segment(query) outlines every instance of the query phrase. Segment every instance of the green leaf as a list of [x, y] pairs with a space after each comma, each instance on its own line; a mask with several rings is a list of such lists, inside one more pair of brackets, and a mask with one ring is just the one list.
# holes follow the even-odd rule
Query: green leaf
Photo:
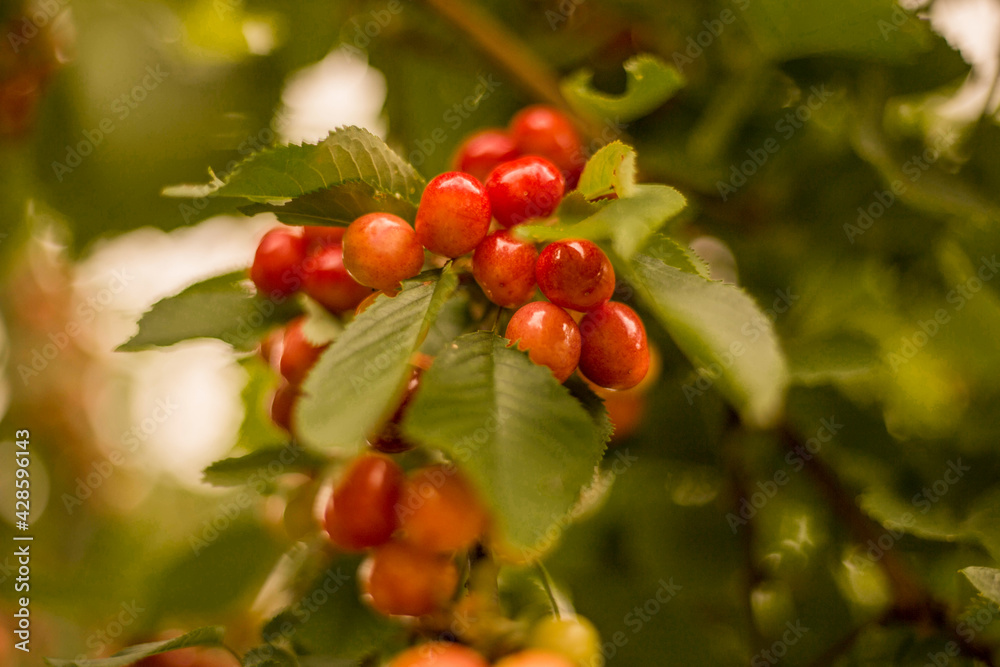
[[322, 456], [304, 449], [295, 443], [279, 447], [270, 447], [258, 450], [243, 456], [224, 459], [214, 462], [203, 471], [204, 482], [217, 486], [236, 486], [256, 483], [260, 480], [274, 478], [274, 470], [280, 470], [280, 474], [291, 472], [316, 472], [327, 462]]
[[830, 54], [887, 60], [905, 60], [929, 47], [928, 28], [919, 17], [902, 9], [894, 0], [822, 0], [805, 4], [790, 0], [756, 0], [747, 6], [744, 16], [751, 33], [764, 54], [774, 59], [791, 59], [809, 55]]
[[333, 341], [343, 329], [341, 322], [324, 307], [312, 299], [306, 299], [304, 309], [307, 314], [302, 326], [302, 332], [305, 339], [313, 346], [320, 347]]
[[672, 267], [708, 279], [710, 274], [709, 267], [690, 247], [684, 246], [662, 234], [654, 234], [643, 247], [643, 253]]
[[366, 130], [351, 126], [333, 132], [319, 144], [289, 145], [266, 149], [250, 156], [233, 170], [223, 182], [216, 178], [206, 186], [181, 185], [164, 189], [163, 195], [182, 197], [238, 197], [265, 204], [273, 204], [325, 189], [329, 191], [326, 195], [317, 194], [289, 210], [319, 221], [315, 216], [331, 216], [324, 219], [332, 221], [357, 210], [386, 210], [391, 207], [416, 206], [425, 182], [414, 168], [396, 154], [377, 137]]
[[356, 574], [362, 555], [340, 555], [319, 575], [300, 600], [270, 621], [264, 629], [265, 638], [277, 634], [288, 638], [300, 653], [346, 660], [357, 660], [379, 651], [385, 644], [404, 631], [399, 623], [374, 612], [361, 601]]
[[550, 529], [563, 526], [568, 512], [592, 478], [604, 451], [608, 428], [597, 425], [603, 408], [592, 407], [598, 416], [593, 417], [552, 375], [549, 370], [530, 361], [527, 354], [507, 347], [508, 341], [490, 332], [477, 332], [460, 337], [440, 355], [425, 374], [402, 427], [413, 440], [443, 450], [468, 473], [489, 504], [509, 546], [527, 559], [553, 546]]
[[630, 258], [665, 224], [685, 208], [686, 200], [679, 192], [669, 186], [644, 184], [635, 186], [635, 194], [627, 198], [610, 201], [589, 217], [579, 222], [560, 222], [554, 225], [519, 225], [516, 229], [519, 237], [536, 241], [554, 240], [564, 238], [583, 238], [592, 240], [611, 239], [615, 251], [624, 258]]
[[346, 226], [362, 215], [374, 212], [390, 213], [412, 222], [416, 213], [416, 205], [410, 201], [383, 191], [368, 183], [360, 181], [349, 181], [337, 186], [307, 193], [284, 203], [255, 203], [240, 207], [240, 211], [248, 215], [269, 212], [274, 213], [281, 222], [291, 225]]
[[125, 343], [118, 347], [118, 351], [135, 351], [172, 345], [185, 340], [200, 338], [217, 338], [240, 350], [251, 350], [269, 329], [289, 321], [300, 313], [298, 305], [290, 299], [279, 302], [257, 296], [244, 271], [240, 271], [216, 277], [191, 285], [178, 294], [161, 300], [140, 318], [137, 333]]
[[252, 451], [266, 447], [284, 445], [288, 440], [288, 434], [274, 424], [270, 416], [270, 405], [277, 383], [276, 373], [259, 354], [251, 354], [239, 360], [239, 364], [248, 375], [248, 379], [241, 392], [241, 399], [244, 409], [244, 414], [236, 441], [235, 447], [242, 450]]
[[592, 89], [593, 72], [587, 69], [581, 69], [567, 76], [560, 85], [564, 97], [578, 111], [602, 118], [613, 118], [626, 123], [647, 115], [663, 104], [685, 85], [684, 77], [675, 67], [650, 54], [640, 54], [626, 61], [623, 66], [626, 73], [626, 90], [622, 96], [614, 96]]
[[77, 660], [67, 660], [46, 658], [44, 662], [51, 667], [123, 667], [134, 663], [146, 657], [178, 649], [201, 646], [208, 647], [215, 647], [223, 645], [224, 628], [216, 626], [200, 628], [169, 640], [145, 643], [126, 648], [108, 658]]
[[[707, 280], [700, 276], [673, 267], [647, 254], [639, 254], [633, 259], [631, 279], [657, 318], [685, 354], [736, 408], [747, 425], [763, 428], [773, 425], [781, 416], [789, 377], [785, 359], [772, 323], [749, 296], [736, 286]], [[696, 399], [702, 389], [686, 385], [684, 391], [690, 402]]]
[[634, 149], [617, 140], [599, 149], [587, 162], [579, 179], [577, 190], [590, 200], [615, 194], [620, 198], [632, 196], [635, 191], [636, 169], [636, 155]]
[[982, 595], [994, 602], [1000, 604], [1000, 569], [985, 567], [972, 566], [965, 568], [960, 571]]
[[380, 298], [347, 326], [332, 346], [325, 351], [303, 385], [303, 394], [295, 415], [297, 432], [303, 441], [314, 447], [355, 447], [393, 411], [408, 376], [410, 356], [420, 346], [445, 303], [457, 287], [457, 275], [448, 267], [436, 282], [423, 284], [410, 283], [394, 298]]
[[278, 647], [269, 644], [251, 649], [244, 657], [242, 663], [243, 667], [298, 667], [299, 663], [295, 655]]

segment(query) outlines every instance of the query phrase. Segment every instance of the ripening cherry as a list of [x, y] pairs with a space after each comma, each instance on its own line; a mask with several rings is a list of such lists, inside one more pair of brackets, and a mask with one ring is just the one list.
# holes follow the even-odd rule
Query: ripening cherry
[[558, 617], [550, 616], [539, 620], [531, 630], [528, 642], [532, 648], [553, 651], [567, 658], [577, 667], [601, 667], [604, 663], [599, 634], [591, 622], [582, 616], [568, 616]]
[[283, 339], [281, 356], [279, 364], [280, 373], [293, 385], [300, 385], [304, 380], [306, 376], [328, 345], [318, 347], [311, 344], [305, 336], [302, 329], [304, 318], [298, 318], [287, 325]]
[[516, 114], [510, 122], [510, 135], [520, 153], [526, 155], [539, 155], [549, 160], [568, 177], [572, 175], [577, 179], [582, 170], [585, 161], [582, 142], [571, 120], [563, 113], [551, 107], [540, 105], [527, 107]]
[[418, 616], [426, 615], [444, 607], [455, 592], [458, 582], [457, 569], [449, 556], [430, 553], [406, 542], [391, 541], [374, 550], [370, 575], [367, 582], [367, 590], [374, 608], [384, 614]]
[[512, 344], [517, 343], [519, 349], [528, 351], [529, 357], [534, 363], [549, 367], [559, 382], [564, 382], [576, 368], [581, 354], [581, 335], [576, 323], [567, 312], [555, 304], [542, 301], [536, 301], [523, 306], [516, 311], [507, 325], [505, 336]]
[[480, 181], [484, 181], [492, 170], [501, 164], [519, 157], [520, 153], [513, 140], [506, 131], [500, 128], [491, 128], [472, 134], [459, 147], [453, 160], [454, 168], [459, 171], [471, 174]]
[[271, 399], [270, 408], [270, 416], [273, 423], [282, 429], [290, 433], [292, 430], [292, 421], [294, 407], [301, 392], [299, 387], [287, 382], [283, 382], [274, 392]]
[[405, 476], [401, 468], [389, 458], [375, 454], [362, 454], [348, 467], [334, 491], [326, 508], [324, 524], [331, 541], [343, 549], [355, 551], [382, 545], [388, 541], [398, 526], [396, 505], [400, 498]]
[[302, 233], [307, 245], [307, 252], [313, 252], [321, 248], [336, 244], [340, 244], [347, 228], [344, 227], [318, 226], [303, 226]]
[[404, 437], [401, 430], [401, 424], [407, 409], [419, 385], [422, 369], [415, 366], [412, 372], [400, 403], [393, 415], [380, 430], [377, 435], [370, 437], [368, 441], [371, 447], [379, 451], [387, 453], [398, 453], [412, 449], [415, 445]]
[[429, 182], [422, 195], [415, 220], [415, 230], [418, 241], [431, 252], [445, 257], [454, 258], [472, 251], [487, 234], [491, 219], [490, 205], [485, 188], [475, 177], [465, 173], [455, 171], [441, 174]]
[[495, 663], [493, 667], [577, 667], [574, 663], [560, 653], [541, 649], [527, 649], [507, 656]]
[[635, 386], [645, 377], [650, 366], [650, 355], [645, 328], [639, 316], [628, 305], [609, 301], [585, 314], [579, 325], [582, 343], [579, 365], [584, 376], [599, 386], [612, 389], [627, 389]]
[[397, 511], [400, 518], [400, 529], [404, 540], [427, 552], [448, 553], [471, 546], [484, 533], [487, 523], [487, 513], [471, 484], [453, 466], [433, 465], [416, 470], [407, 481]]
[[306, 256], [306, 243], [299, 229], [279, 227], [266, 232], [258, 245], [250, 272], [251, 279], [257, 288], [259, 294], [276, 299], [288, 296], [296, 291], [301, 286], [300, 267]]
[[615, 273], [610, 261], [602, 250], [591, 241], [582, 239], [566, 239], [551, 243], [540, 253], [535, 271], [536, 280], [543, 294], [552, 302], [564, 308], [580, 311], [588, 311], [609, 300], [615, 290]]
[[303, 261], [302, 278], [302, 290], [332, 313], [342, 313], [356, 308], [372, 291], [354, 280], [344, 267], [342, 246], [336, 242], [319, 248]]
[[512, 308], [522, 305], [532, 296], [535, 288], [535, 265], [539, 254], [534, 244], [516, 239], [509, 230], [500, 230], [486, 237], [476, 248], [473, 255], [473, 275], [487, 297], [493, 302], [503, 307]]
[[487, 179], [486, 188], [493, 215], [502, 226], [509, 227], [533, 218], [542, 218], [551, 215], [561, 201], [564, 191], [564, 179], [558, 168], [546, 159], [536, 156], [526, 156], [502, 164], [493, 170]]
[[421, 271], [424, 259], [423, 250], [412, 227], [403, 219], [388, 213], [372, 213], [361, 216], [350, 224], [343, 238], [343, 264], [358, 283], [379, 290], [390, 290], [396, 287], [400, 281], [414, 276]]
[[480, 655], [467, 646], [446, 642], [436, 641], [409, 648], [398, 655], [389, 663], [389, 667], [489, 667], [489, 664], [484, 657]]

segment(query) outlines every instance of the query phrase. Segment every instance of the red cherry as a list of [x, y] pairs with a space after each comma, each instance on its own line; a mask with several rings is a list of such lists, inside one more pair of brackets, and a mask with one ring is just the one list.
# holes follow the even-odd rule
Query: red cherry
[[496, 663], [494, 667], [576, 667], [576, 664], [562, 654], [547, 650], [537, 649], [528, 649], [509, 655]]
[[284, 430], [290, 433], [292, 430], [292, 416], [296, 401], [301, 393], [299, 387], [288, 383], [282, 383], [275, 391], [272, 396], [270, 407], [270, 416], [273, 423]]
[[586, 161], [584, 156], [582, 142], [571, 120], [563, 113], [551, 107], [540, 105], [525, 108], [516, 114], [510, 122], [510, 134], [518, 150], [524, 155], [538, 155], [546, 158], [558, 167], [567, 177], [574, 175], [577, 179]]
[[398, 525], [396, 510], [405, 476], [401, 468], [389, 458], [375, 454], [364, 454], [356, 459], [346, 471], [331, 497], [325, 513], [325, 527], [332, 542], [345, 550], [359, 550], [384, 544], [389, 540]]
[[490, 206], [484, 186], [473, 176], [460, 172], [446, 172], [434, 178], [424, 189], [416, 216], [415, 227], [417, 238], [423, 246], [433, 253], [450, 258], [458, 257], [472, 251], [487, 234], [491, 219]]
[[347, 271], [343, 262], [343, 251], [341, 245], [336, 243], [320, 247], [303, 262], [302, 279], [303, 291], [333, 313], [340, 313], [355, 309], [371, 292], [371, 289], [359, 284]]
[[581, 321], [579, 327], [581, 333], [582, 345], [579, 366], [584, 376], [599, 386], [612, 389], [626, 389], [636, 386], [646, 375], [650, 366], [650, 355], [645, 328], [639, 316], [628, 305], [609, 301], [586, 314]]
[[604, 252], [592, 241], [582, 240], [561, 240], [552, 243], [541, 252], [536, 267], [536, 277], [540, 289], [550, 301], [564, 308], [580, 311], [587, 311], [609, 300], [615, 290], [615, 275], [613, 267]]
[[487, 179], [486, 187], [493, 215], [502, 226], [510, 227], [530, 219], [547, 217], [556, 209], [562, 198], [564, 189], [564, 179], [559, 170], [548, 160], [535, 156], [527, 156], [504, 163], [493, 170]]
[[493, 169], [503, 163], [517, 158], [520, 154], [513, 140], [506, 131], [500, 128], [491, 128], [473, 134], [466, 139], [458, 149], [453, 160], [454, 167], [459, 171], [469, 173], [481, 181], [485, 180]]
[[278, 227], [267, 232], [258, 245], [250, 272], [251, 278], [260, 294], [276, 300], [294, 293], [301, 285], [300, 266], [306, 255], [306, 243], [299, 230], [282, 227]]
[[367, 584], [367, 591], [371, 597], [372, 606], [383, 614], [419, 616], [431, 613], [445, 606], [456, 590], [458, 582], [458, 572], [450, 557], [426, 552], [406, 542], [390, 541], [376, 549], [373, 555], [371, 571]]
[[322, 247], [341, 243], [346, 227], [318, 226], [303, 226], [303, 237], [307, 244], [307, 251], [314, 251]]
[[486, 529], [487, 513], [470, 482], [465, 479], [456, 468], [439, 465], [434, 465], [417, 470], [407, 480], [397, 511], [404, 540], [427, 552], [448, 553], [471, 546]]
[[512, 345], [516, 342], [519, 349], [528, 351], [529, 357], [534, 363], [549, 367], [559, 382], [564, 382], [573, 372], [578, 364], [581, 348], [581, 335], [576, 324], [567, 312], [555, 304], [541, 301], [527, 304], [516, 311], [507, 325], [505, 335]]
[[361, 216], [350, 224], [343, 238], [343, 264], [358, 283], [380, 290], [390, 290], [395, 288], [401, 280], [413, 277], [421, 270], [424, 259], [423, 250], [412, 227], [403, 219], [389, 213], [372, 213]]
[[317, 347], [312, 345], [306, 338], [302, 330], [304, 318], [300, 318], [288, 324], [285, 331], [279, 369], [281, 374], [293, 385], [300, 385], [304, 380], [306, 376], [328, 345]]
[[520, 306], [530, 298], [535, 288], [535, 265], [538, 258], [538, 252], [534, 244], [516, 239], [509, 230], [500, 230], [486, 237], [476, 248], [473, 255], [473, 275], [487, 297], [494, 303], [509, 308]]
[[488, 662], [479, 654], [471, 648], [452, 643], [440, 641], [434, 641], [412, 647], [396, 656], [389, 665], [389, 667], [489, 667]]

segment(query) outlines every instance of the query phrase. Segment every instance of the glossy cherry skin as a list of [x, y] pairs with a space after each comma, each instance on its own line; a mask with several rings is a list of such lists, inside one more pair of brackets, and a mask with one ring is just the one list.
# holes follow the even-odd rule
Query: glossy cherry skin
[[534, 363], [549, 367], [559, 382], [564, 382], [576, 368], [581, 354], [581, 335], [577, 325], [569, 314], [559, 306], [547, 302], [540, 301], [527, 304], [516, 311], [507, 325], [505, 335], [512, 345], [516, 342], [519, 349], [528, 351], [529, 357]]
[[484, 533], [487, 522], [487, 513], [471, 484], [453, 466], [433, 465], [415, 471], [408, 479], [397, 510], [400, 520], [401, 535], [404, 540], [427, 552], [448, 553], [471, 546]]
[[336, 242], [318, 248], [303, 261], [302, 280], [302, 290], [332, 313], [341, 313], [355, 309], [365, 298], [371, 294], [372, 290], [358, 283], [347, 271], [344, 265], [342, 246]]
[[274, 299], [284, 298], [298, 290], [301, 285], [301, 265], [306, 256], [306, 242], [302, 236], [301, 231], [293, 228], [280, 227], [268, 231], [263, 237], [258, 245], [250, 272], [250, 276], [260, 295]]
[[520, 154], [513, 140], [506, 131], [500, 128], [491, 128], [473, 134], [464, 141], [456, 152], [453, 163], [456, 170], [468, 173], [481, 181], [485, 180], [493, 169], [503, 163], [518, 158]]
[[475, 177], [465, 173], [452, 171], [441, 174], [430, 181], [423, 192], [415, 221], [415, 231], [419, 242], [432, 253], [451, 258], [458, 257], [472, 251], [487, 234], [491, 220], [490, 204], [484, 186]]
[[547, 158], [566, 175], [574, 174], [579, 175], [585, 162], [582, 142], [571, 120], [563, 113], [551, 107], [540, 105], [524, 108], [512, 118], [509, 128], [511, 137], [520, 152], [525, 155], [537, 155]]
[[509, 655], [494, 664], [494, 667], [577, 667], [570, 659], [557, 652], [540, 649], [528, 649]]
[[561, 201], [564, 190], [564, 179], [559, 169], [546, 159], [535, 156], [526, 156], [502, 164], [493, 170], [487, 179], [486, 186], [493, 216], [503, 227], [510, 227], [530, 219], [547, 217], [553, 213]]
[[279, 365], [280, 373], [293, 385], [300, 385], [327, 346], [314, 346], [307, 340], [302, 330], [304, 318], [300, 318], [293, 321], [286, 326]]
[[450, 557], [426, 552], [408, 542], [390, 541], [375, 550], [366, 590], [371, 597], [372, 606], [383, 614], [418, 616], [426, 615], [444, 607], [455, 592], [458, 582], [458, 572]]
[[639, 316], [628, 305], [610, 301], [585, 314], [579, 325], [582, 343], [579, 367], [584, 376], [599, 386], [612, 389], [626, 389], [636, 386], [646, 375], [650, 366], [650, 355], [645, 328]]
[[534, 244], [515, 239], [509, 230], [500, 230], [486, 237], [476, 248], [473, 255], [473, 275], [487, 297], [493, 302], [503, 307], [512, 308], [522, 305], [531, 297], [535, 289], [535, 266], [539, 254]]
[[280, 385], [274, 392], [271, 399], [270, 408], [270, 416], [273, 423], [282, 429], [290, 433], [292, 431], [293, 411], [298, 398], [301, 392], [298, 386], [285, 382]]
[[591, 622], [583, 617], [565, 615], [559, 618], [549, 616], [538, 621], [531, 631], [528, 642], [532, 648], [555, 652], [570, 660], [576, 667], [599, 667], [604, 664], [599, 634]]
[[423, 250], [412, 227], [403, 219], [389, 213], [371, 213], [360, 217], [350, 224], [343, 238], [343, 261], [349, 273], [360, 284], [379, 290], [390, 290], [396, 287], [400, 281], [414, 276], [421, 271], [424, 259]]
[[326, 508], [324, 524], [331, 541], [342, 549], [354, 551], [379, 546], [388, 542], [398, 525], [396, 510], [406, 476], [401, 468], [389, 458], [375, 454], [363, 454], [356, 459], [345, 472], [334, 491]]
[[302, 231], [303, 237], [307, 244], [307, 251], [314, 251], [320, 248], [335, 244], [341, 244], [346, 227], [317, 226], [303, 226]]
[[552, 242], [540, 253], [535, 272], [536, 279], [543, 294], [552, 302], [564, 308], [580, 311], [590, 310], [609, 300], [615, 290], [615, 273], [610, 261], [602, 250], [591, 241], [570, 239]]
[[489, 667], [488, 662], [479, 653], [468, 647], [448, 642], [438, 641], [434, 641], [412, 647], [396, 656], [389, 665], [389, 667]]

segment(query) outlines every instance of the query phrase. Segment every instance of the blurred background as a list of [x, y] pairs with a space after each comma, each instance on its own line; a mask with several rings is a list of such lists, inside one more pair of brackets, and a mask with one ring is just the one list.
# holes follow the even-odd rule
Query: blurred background
[[[359, 125], [384, 138], [428, 178], [446, 169], [460, 140], [477, 129], [501, 125], [544, 90], [586, 67], [594, 89], [613, 98], [626, 94], [625, 60], [649, 52], [679, 69], [687, 84], [671, 101], [640, 117], [607, 116], [586, 141], [592, 150], [616, 138], [637, 146], [640, 180], [664, 182], [684, 191], [691, 205], [672, 231], [759, 299], [784, 340], [795, 377], [787, 417], [806, 438], [839, 423], [822, 452], [869, 515], [888, 526], [908, 508], [917, 522], [890, 536], [958, 614], [979, 612], [974, 591], [956, 572], [998, 557], [1000, 531], [989, 518], [996, 505], [1000, 315], [994, 254], [998, 250], [1000, 6], [992, 0], [944, 0], [900, 6], [878, 0], [693, 0], [337, 1], [0, 1], [0, 369], [0, 665], [40, 665], [42, 656], [96, 658], [169, 629], [223, 623], [233, 646], [253, 646], [261, 621], [252, 603], [269, 570], [294, 541], [282, 517], [300, 479], [277, 479], [264, 494], [213, 488], [201, 482], [201, 469], [218, 458], [281, 438], [262, 418], [274, 379], [218, 341], [185, 343], [163, 351], [116, 353], [148, 306], [197, 280], [245, 267], [273, 217], [244, 217], [224, 201], [166, 199], [162, 187], [203, 182], [268, 144], [319, 140], [341, 125]], [[787, 664], [819, 664], [831, 644], [852, 637], [838, 664], [922, 664], [946, 639], [905, 625], [873, 623], [891, 595], [879, 568], [858, 565], [859, 548], [770, 434], [731, 438], [722, 400], [711, 387], [690, 391], [698, 377], [662, 331], [653, 331], [663, 358], [656, 385], [625, 409], [608, 463], [621, 451], [633, 458], [604, 505], [564, 532], [549, 569], [606, 639], [622, 631], [627, 641], [604, 655], [612, 665], [745, 664], [796, 620], [810, 630], [784, 650]], [[32, 653], [13, 650], [14, 431], [31, 430]], [[792, 480], [745, 525], [731, 521], [745, 488], [752, 492], [784, 469]], [[494, 62], [483, 45], [500, 35], [521, 67]], [[674, 600], [637, 614], [666, 581], [682, 586]], [[958, 459], [972, 468], [956, 483], [934, 486]], [[499, 84], [483, 93], [482, 77]]]

